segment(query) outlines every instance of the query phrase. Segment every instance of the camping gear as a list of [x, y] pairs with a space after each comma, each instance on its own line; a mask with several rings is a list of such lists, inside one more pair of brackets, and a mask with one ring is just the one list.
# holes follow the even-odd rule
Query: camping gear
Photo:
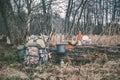
[[24, 60], [25, 55], [26, 57], [26, 50], [24, 45], [19, 45], [17, 48], [17, 54], [19, 62], [23, 62]]
[[32, 64], [38, 64], [39, 60], [39, 49], [38, 48], [33, 46], [34, 47], [27, 47], [26, 52], [25, 60], [25, 64], [29, 65]]
[[79, 31], [77, 36], [77, 40], [81, 40], [81, 32]]
[[56, 54], [59, 55], [64, 55], [66, 51], [65, 45], [66, 46], [65, 44], [57, 44], [56, 47]]
[[32, 39], [34, 40], [30, 40], [26, 43], [26, 47], [33, 46], [38, 46], [42, 48], [45, 48], [45, 42], [41, 39], [34, 39], [36, 40]]
[[91, 43], [91, 38], [90, 40], [89, 36], [85, 35], [83, 37], [82, 35], [82, 40], [81, 41], [82, 45], [90, 45]]
[[33, 46], [37, 46], [37, 42], [36, 44], [35, 40], [29, 40], [26, 44], [25, 46], [28, 47]]
[[68, 44], [67, 46], [66, 44], [66, 50], [71, 51], [74, 47], [73, 46]]
[[41, 48], [40, 50], [39, 48], [39, 63], [40, 65], [44, 63], [47, 63], [48, 61], [49, 55], [49, 51], [48, 53], [47, 48], [43, 49], [45, 48]]
[[79, 40], [77, 45], [82, 45], [81, 40], [80, 42]]
[[63, 65], [65, 64], [63, 59], [61, 59], [60, 64], [61, 66], [65, 66]]
[[[29, 37], [28, 40], [28, 41], [25, 46], [26, 48], [24, 51], [25, 56], [23, 57], [24, 61], [24, 63], [27, 65], [31, 65], [38, 64], [41, 63], [39, 64], [46, 63], [48, 60], [48, 56], [49, 52], [50, 51], [46, 50], [46, 46], [44, 40], [43, 39], [38, 37], [38, 36], [33, 35]], [[23, 47], [24, 46], [21, 46], [17, 48], [21, 50]]]
[[45, 48], [45, 43], [42, 39], [38, 39], [37, 41], [36, 39], [36, 43], [42, 47], [40, 48]]
[[48, 57], [49, 53], [46, 49], [46, 48], [30, 47], [27, 47], [25, 59], [25, 64], [29, 65], [33, 64], [31, 65], [36, 64], [40, 64], [40, 65], [44, 63], [47, 63], [48, 61]]
[[25, 46], [23, 45], [19, 45], [17, 48], [17, 50], [21, 50], [25, 49]]
[[68, 44], [73, 46], [77, 45], [78, 41], [76, 39], [75, 41], [73, 40], [71, 41], [69, 41]]

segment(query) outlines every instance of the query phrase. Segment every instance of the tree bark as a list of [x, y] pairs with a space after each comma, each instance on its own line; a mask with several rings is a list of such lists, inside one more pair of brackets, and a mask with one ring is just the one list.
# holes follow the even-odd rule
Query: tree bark
[[16, 25], [15, 18], [12, 8], [10, 1], [11, 0], [0, 0], [0, 8], [2, 15], [4, 19], [5, 25], [6, 23], [7, 34], [9, 37], [12, 44], [14, 44], [17, 38], [18, 38], [18, 34], [17, 33], [18, 29]]

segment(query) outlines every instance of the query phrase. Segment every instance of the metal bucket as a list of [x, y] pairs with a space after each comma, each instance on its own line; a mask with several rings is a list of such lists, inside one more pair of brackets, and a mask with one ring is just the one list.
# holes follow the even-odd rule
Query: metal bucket
[[56, 47], [56, 54], [59, 55], [64, 55], [66, 51], [65, 44], [57, 44]]

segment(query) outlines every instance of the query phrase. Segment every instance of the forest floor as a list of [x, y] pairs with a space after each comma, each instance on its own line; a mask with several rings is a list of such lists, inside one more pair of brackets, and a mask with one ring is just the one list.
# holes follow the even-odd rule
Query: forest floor
[[66, 63], [64, 65], [60, 65], [59, 63], [50, 62], [47, 64], [45, 64], [37, 66], [33, 66], [31, 67], [25, 66], [21, 63], [18, 62], [18, 59], [16, 55], [16, 50], [11, 48], [1, 47], [0, 45], [0, 80], [120, 80], [120, 57], [113, 55], [110, 57], [108, 54], [108, 59], [103, 62], [95, 61], [91, 61], [83, 63], [82, 61], [77, 61], [77, 66], [76, 64], [72, 64]]

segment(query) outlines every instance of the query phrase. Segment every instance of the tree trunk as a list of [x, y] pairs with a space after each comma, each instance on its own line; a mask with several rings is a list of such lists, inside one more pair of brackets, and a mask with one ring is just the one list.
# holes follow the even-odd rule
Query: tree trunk
[[18, 28], [17, 28], [14, 15], [11, 4], [10, 5], [10, 0], [0, 0], [0, 8], [2, 15], [4, 19], [5, 25], [6, 23], [7, 34], [9, 37], [12, 44], [14, 44], [17, 38], [18, 38], [18, 33], [17, 35]]

